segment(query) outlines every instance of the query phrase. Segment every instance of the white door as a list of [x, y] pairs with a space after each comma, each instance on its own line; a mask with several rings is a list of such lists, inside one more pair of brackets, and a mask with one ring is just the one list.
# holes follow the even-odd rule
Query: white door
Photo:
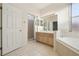
[[27, 31], [28, 33], [28, 19], [27, 21], [28, 17], [27, 19], [27, 14], [24, 14], [23, 12], [22, 23], [22, 44], [21, 42], [22, 46], [23, 46], [27, 44], [28, 35]]
[[[23, 20], [22, 12], [19, 9], [12, 6], [10, 4], [3, 4], [3, 25], [2, 26], [3, 26], [2, 32], [3, 31], [3, 35], [2, 36], [3, 36], [3, 39], [2, 39], [2, 53], [3, 53], [3, 55], [14, 50], [15, 49], [23, 46], [25, 43], [26, 42], [26, 38], [25, 37], [27, 36], [23, 34], [27, 31], [24, 30], [25, 29], [24, 26], [25, 26], [26, 22], [24, 22], [24, 20]], [[24, 23], [23, 23], [24, 22]]]
[[12, 50], [13, 44], [12, 46], [13, 41], [12, 43], [13, 40], [12, 35], [13, 30], [12, 32], [12, 20], [11, 16], [12, 18], [11, 14], [11, 10], [10, 9], [12, 8], [8, 9], [9, 7], [8, 6], [4, 6], [3, 9], [3, 21], [2, 25], [3, 29], [2, 30], [3, 32], [1, 33], [3, 33], [2, 37], [3, 35], [2, 39], [3, 37], [2, 42], [2, 47], [3, 51], [2, 49], [3, 54], [4, 54]]

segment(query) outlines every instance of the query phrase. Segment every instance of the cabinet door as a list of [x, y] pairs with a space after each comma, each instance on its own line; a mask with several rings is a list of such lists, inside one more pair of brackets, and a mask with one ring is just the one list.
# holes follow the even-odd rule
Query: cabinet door
[[48, 38], [48, 44], [53, 45], [54, 44], [53, 39], [54, 38]]

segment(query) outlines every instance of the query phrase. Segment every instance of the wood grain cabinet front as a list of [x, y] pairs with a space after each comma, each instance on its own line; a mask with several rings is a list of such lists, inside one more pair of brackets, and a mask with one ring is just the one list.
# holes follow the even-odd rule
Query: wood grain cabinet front
[[43, 43], [47, 44], [51, 46], [55, 46], [53, 45], [54, 43], [54, 34], [52, 33], [48, 33], [36, 32], [36, 40]]

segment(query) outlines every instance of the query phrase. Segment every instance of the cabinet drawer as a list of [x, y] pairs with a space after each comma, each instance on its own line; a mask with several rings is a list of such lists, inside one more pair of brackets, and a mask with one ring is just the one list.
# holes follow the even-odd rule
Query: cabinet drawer
[[53, 38], [48, 38], [47, 42], [49, 43], [47, 44], [53, 45]]
[[38, 32], [37, 31], [36, 37], [37, 41], [39, 41], [46, 44], [54, 46], [53, 45], [53, 39], [54, 37], [52, 33], [44, 33], [40, 32], [42, 33]]
[[53, 34], [49, 34], [48, 36], [49, 38], [53, 38], [55, 36]]

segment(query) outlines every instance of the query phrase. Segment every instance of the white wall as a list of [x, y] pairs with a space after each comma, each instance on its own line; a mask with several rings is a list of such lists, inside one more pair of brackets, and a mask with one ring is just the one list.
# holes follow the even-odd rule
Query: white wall
[[71, 20], [69, 16], [69, 7], [68, 6], [64, 8], [56, 13], [58, 16], [58, 30], [60, 30], [69, 31], [69, 20]]
[[[58, 26], [58, 30], [61, 31], [67, 32], [71, 31], [71, 21], [72, 23], [71, 18], [71, 4], [58, 4], [54, 5], [56, 4], [52, 4], [48, 6], [47, 7], [41, 10], [40, 11], [40, 16], [43, 17], [47, 15], [54, 14], [58, 15], [57, 16]], [[53, 9], [53, 7], [54, 7], [54, 8]], [[61, 34], [61, 33], [60, 32], [60, 34]]]
[[71, 29], [71, 5], [70, 4], [68, 5], [61, 10], [55, 13], [58, 15], [58, 33], [61, 37], [63, 34], [63, 32], [67, 32], [68, 33]]
[[61, 10], [56, 13], [58, 16], [58, 35], [62, 36], [65, 37], [63, 36], [68, 37], [72, 37], [79, 38], [79, 33], [76, 31], [72, 31], [72, 21], [71, 16], [72, 18], [71, 14], [72, 10], [71, 12], [71, 4], [67, 6]]
[[[53, 20], [58, 20], [57, 18], [58, 18], [58, 14], [62, 16], [62, 14], [61, 13], [65, 12], [62, 9], [65, 8], [68, 4], [51, 4], [51, 5], [49, 5], [46, 7], [40, 10], [40, 17], [42, 17], [43, 20], [46, 18], [47, 21], [50, 21], [50, 20], [53, 21]], [[42, 29], [44, 28], [40, 26], [38, 26], [38, 29], [39, 31], [43, 31]], [[65, 14], [65, 15], [67, 17], [68, 15]], [[49, 32], [52, 32], [52, 31], [49, 31]], [[52, 28], [52, 25], [51, 28]], [[64, 19], [64, 20], [66, 20]], [[61, 11], [61, 12], [60, 11]], [[55, 16], [54, 15], [55, 15]], [[56, 15], [57, 15], [57, 16]], [[64, 15], [63, 15], [64, 16]], [[55, 17], [56, 16], [56, 17]], [[64, 17], [63, 17], [64, 18]], [[40, 18], [41, 19], [41, 18]], [[44, 18], [44, 19], [43, 18]]]
[[[70, 15], [71, 17], [70, 13], [71, 15], [70, 10], [71, 12], [70, 8], [70, 4], [52, 4], [50, 5], [45, 8], [41, 10], [40, 11], [40, 15], [41, 17], [45, 17], [46, 15], [50, 15], [54, 14], [57, 15], [58, 26], [58, 30], [70, 31], [70, 29], [71, 25], [70, 27], [71, 23], [69, 22], [71, 22], [70, 17], [71, 19]], [[54, 7], [54, 8], [53, 9], [53, 7]]]

